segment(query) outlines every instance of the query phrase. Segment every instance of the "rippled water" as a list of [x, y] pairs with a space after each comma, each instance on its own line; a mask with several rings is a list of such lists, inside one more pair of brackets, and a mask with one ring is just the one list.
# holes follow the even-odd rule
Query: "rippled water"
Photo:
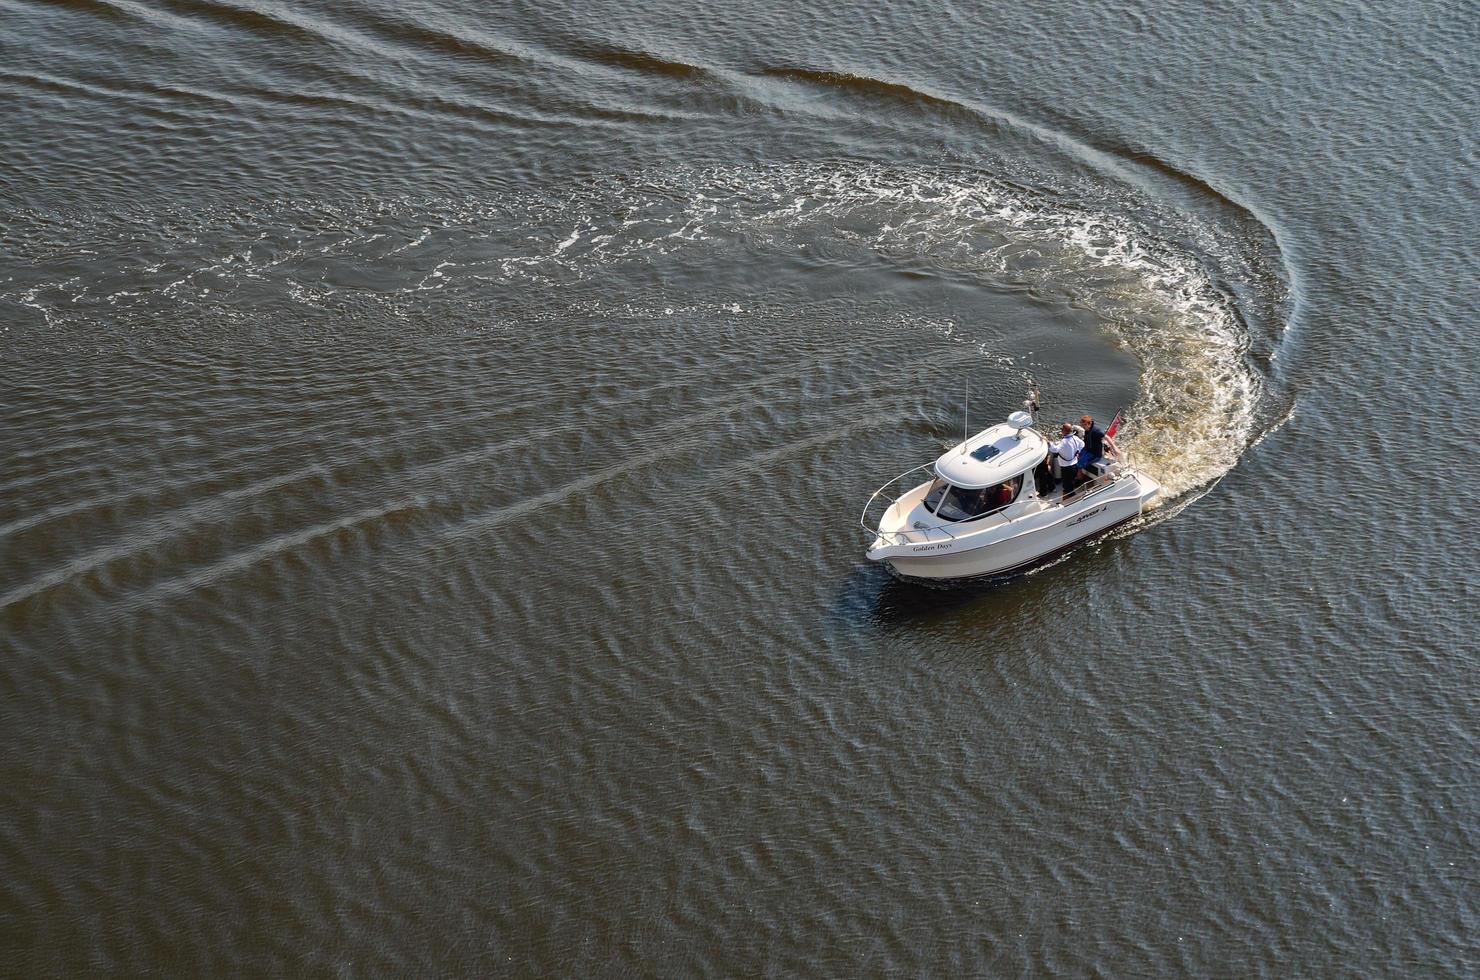
[[[0, 948], [17, 976], [93, 973], [742, 974], [1474, 975], [1477, 635], [1469, 613], [1476, 527], [1452, 435], [1474, 431], [1475, 105], [1479, 18], [1471, 5], [1033, 8], [536, 5], [1, 0], [0, 343], [5, 348], [0, 486]], [[980, 425], [1012, 410], [1029, 382], [1042, 387], [1046, 418], [1126, 415], [1128, 449], [1169, 488], [1153, 519], [1008, 587], [940, 594], [902, 585], [863, 559], [856, 514], [875, 486], [959, 439], [964, 399]]]

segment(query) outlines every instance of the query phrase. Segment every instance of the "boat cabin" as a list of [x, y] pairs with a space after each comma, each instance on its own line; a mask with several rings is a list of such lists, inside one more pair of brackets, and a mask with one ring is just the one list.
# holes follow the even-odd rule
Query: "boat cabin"
[[1031, 474], [1048, 456], [1048, 445], [1044, 438], [1032, 429], [1007, 423], [990, 427], [939, 457], [933, 467], [935, 477], [921, 502], [927, 512], [938, 520], [949, 523], [971, 521], [993, 514], [1022, 499], [1037, 497], [1037, 488]]

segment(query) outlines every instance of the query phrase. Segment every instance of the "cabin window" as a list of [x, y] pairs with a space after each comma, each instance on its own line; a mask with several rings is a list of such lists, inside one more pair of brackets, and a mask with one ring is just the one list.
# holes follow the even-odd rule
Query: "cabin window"
[[927, 510], [944, 520], [954, 522], [968, 521], [994, 513], [1016, 500], [1025, 477], [1021, 474], [1003, 483], [980, 489], [970, 489], [956, 486], [938, 478], [928, 491], [924, 501]]

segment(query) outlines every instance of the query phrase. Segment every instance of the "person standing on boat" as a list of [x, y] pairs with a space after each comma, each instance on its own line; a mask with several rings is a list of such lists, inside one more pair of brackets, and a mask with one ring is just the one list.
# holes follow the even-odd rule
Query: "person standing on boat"
[[1084, 441], [1074, 434], [1072, 425], [1066, 421], [1061, 424], [1061, 438], [1049, 444], [1049, 448], [1054, 454], [1059, 465], [1062, 490], [1061, 499], [1066, 501], [1072, 493], [1078, 477], [1080, 452], [1084, 449]]

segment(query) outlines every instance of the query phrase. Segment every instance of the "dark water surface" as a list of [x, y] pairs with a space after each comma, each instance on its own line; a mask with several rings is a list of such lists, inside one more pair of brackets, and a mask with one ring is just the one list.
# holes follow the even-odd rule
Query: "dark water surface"
[[[0, 0], [0, 451], [0, 970], [9, 975], [963, 975], [1475, 976], [1480, 970], [1475, 480], [1480, 9], [1472, 3], [1342, 4], [727, 5], [226, 0]], [[874, 487], [957, 439], [967, 387], [980, 425], [1012, 411], [1029, 376], [1042, 386], [1049, 418], [1127, 411], [1130, 451], [1169, 486], [1168, 500], [1138, 528], [1008, 587], [945, 595], [901, 585], [865, 561], [855, 516]]]

